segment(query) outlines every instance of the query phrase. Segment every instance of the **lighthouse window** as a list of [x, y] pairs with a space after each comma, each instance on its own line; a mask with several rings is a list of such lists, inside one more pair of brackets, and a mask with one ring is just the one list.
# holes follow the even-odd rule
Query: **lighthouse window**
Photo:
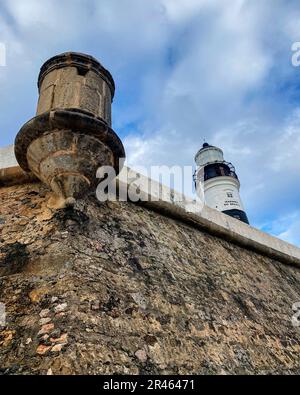
[[215, 163], [205, 166], [204, 171], [204, 179], [205, 181], [215, 177], [222, 176], [232, 176], [236, 177], [235, 173], [231, 171], [229, 166], [227, 164], [221, 163]]
[[233, 194], [231, 192], [227, 192], [227, 197], [229, 198], [233, 198]]

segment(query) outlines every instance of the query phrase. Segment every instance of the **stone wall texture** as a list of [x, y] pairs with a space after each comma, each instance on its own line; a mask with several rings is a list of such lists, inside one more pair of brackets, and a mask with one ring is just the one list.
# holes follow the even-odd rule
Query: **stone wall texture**
[[300, 270], [242, 248], [136, 204], [112, 202], [100, 203], [92, 196], [77, 203], [74, 209], [52, 210], [46, 206], [50, 192], [40, 183], [0, 188], [0, 301], [6, 305], [6, 325], [0, 328], [0, 372], [6, 374], [230, 374], [259, 374], [300, 373], [300, 328], [293, 327], [291, 321], [293, 304], [300, 301]]

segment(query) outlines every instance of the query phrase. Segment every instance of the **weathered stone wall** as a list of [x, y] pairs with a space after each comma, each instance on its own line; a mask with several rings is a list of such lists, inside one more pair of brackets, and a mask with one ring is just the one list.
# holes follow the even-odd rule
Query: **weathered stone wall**
[[292, 304], [300, 300], [300, 268], [288, 266], [205, 233], [181, 222], [131, 203], [99, 203], [92, 197], [77, 204], [74, 210], [51, 211], [46, 206], [49, 191], [39, 183], [0, 188], [0, 301], [6, 305], [7, 322], [0, 332], [0, 370], [8, 374], [54, 374], [155, 373], [159, 374], [226, 373], [300, 373], [300, 330], [291, 326]]

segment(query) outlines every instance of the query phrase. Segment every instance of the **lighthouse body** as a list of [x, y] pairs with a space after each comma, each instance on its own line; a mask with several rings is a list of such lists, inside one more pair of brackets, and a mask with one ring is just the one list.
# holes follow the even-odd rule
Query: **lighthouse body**
[[202, 186], [204, 191], [205, 203], [210, 207], [242, 221], [248, 224], [249, 222], [242, 203], [239, 192], [240, 188], [240, 183], [238, 177], [232, 164], [224, 161], [223, 150], [205, 143], [196, 155], [195, 160], [197, 165], [196, 178], [196, 187]]

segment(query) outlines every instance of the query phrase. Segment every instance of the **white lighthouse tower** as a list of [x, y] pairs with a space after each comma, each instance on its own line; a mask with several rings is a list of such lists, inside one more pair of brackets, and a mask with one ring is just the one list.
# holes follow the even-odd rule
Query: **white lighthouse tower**
[[231, 163], [224, 161], [223, 151], [219, 148], [212, 146], [205, 142], [202, 147], [195, 156], [195, 161], [197, 165], [196, 176], [196, 188], [200, 183], [204, 190], [205, 203], [210, 207], [249, 224], [248, 219], [243, 207], [239, 193], [240, 187], [240, 183], [234, 167]]

